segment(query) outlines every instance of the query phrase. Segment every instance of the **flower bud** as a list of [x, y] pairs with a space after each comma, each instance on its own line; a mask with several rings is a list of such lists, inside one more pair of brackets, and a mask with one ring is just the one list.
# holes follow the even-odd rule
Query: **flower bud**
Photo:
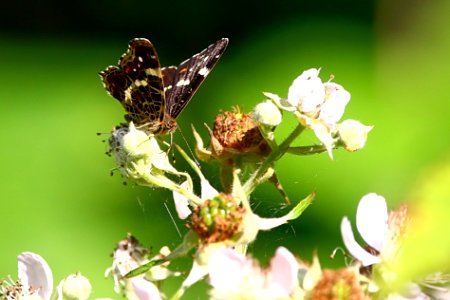
[[352, 152], [363, 148], [366, 142], [368, 133], [372, 130], [373, 126], [368, 126], [364, 125], [358, 121], [354, 120], [346, 120], [338, 125], [338, 133], [340, 137], [341, 142], [343, 143], [346, 150]]
[[267, 126], [274, 127], [280, 124], [282, 120], [282, 115], [278, 107], [271, 101], [265, 101], [256, 105], [256, 106], [253, 111], [253, 115], [256, 120], [260, 123]]
[[60, 285], [62, 293], [64, 299], [73, 300], [81, 300], [88, 299], [92, 291], [92, 287], [88, 279], [79, 273], [71, 274], [61, 281]]

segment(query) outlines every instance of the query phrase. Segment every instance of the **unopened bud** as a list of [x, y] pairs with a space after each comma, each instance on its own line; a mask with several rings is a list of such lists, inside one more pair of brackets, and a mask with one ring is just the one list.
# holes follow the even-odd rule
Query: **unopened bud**
[[282, 115], [278, 107], [271, 101], [266, 101], [259, 103], [253, 110], [253, 115], [256, 120], [260, 123], [267, 126], [274, 127], [280, 124], [282, 120]]
[[346, 120], [339, 124], [338, 125], [338, 132], [341, 140], [346, 150], [352, 152], [363, 148], [366, 142], [368, 133], [372, 130], [373, 126], [368, 126], [364, 125], [358, 121], [354, 120]]
[[88, 279], [79, 273], [75, 273], [77, 274], [72, 274], [63, 279], [60, 284], [63, 297], [63, 299], [74, 300], [83, 300], [88, 299], [92, 291], [92, 287]]

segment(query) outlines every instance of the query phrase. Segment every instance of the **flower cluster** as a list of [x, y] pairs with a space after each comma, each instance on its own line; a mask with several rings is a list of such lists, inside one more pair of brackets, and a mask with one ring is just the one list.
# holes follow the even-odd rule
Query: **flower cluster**
[[[307, 70], [295, 80], [289, 89], [287, 99], [282, 99], [274, 94], [264, 93], [269, 98], [258, 104], [251, 113], [241, 112], [239, 108], [218, 114], [211, 129], [206, 125], [209, 136], [208, 147], [198, 132], [193, 128], [197, 158], [205, 162], [218, 162], [220, 166], [221, 189], [217, 189], [208, 181], [195, 161], [179, 147], [175, 146], [200, 180], [200, 193], [196, 193], [191, 174], [176, 170], [169, 161], [167, 152], [162, 150], [155, 135], [137, 128], [131, 123], [114, 131], [110, 140], [111, 150], [123, 175], [139, 184], [168, 189], [172, 191], [175, 205], [179, 218], [187, 221], [188, 231], [185, 236], [183, 243], [163, 258], [150, 258], [143, 254], [130, 238], [121, 242], [115, 252], [113, 267], [108, 271], [114, 275], [117, 290], [127, 295], [132, 292], [139, 297], [140, 284], [146, 280], [147, 290], [156, 292], [156, 286], [147, 277], [151, 270], [194, 249], [192, 268], [174, 298], [180, 298], [186, 289], [206, 276], [213, 287], [210, 294], [213, 299], [228, 299], [241, 295], [241, 299], [268, 299], [305, 297], [311, 294], [314, 280], [309, 279], [309, 288], [297, 279], [298, 270], [310, 270], [305, 264], [300, 265], [296, 258], [285, 248], [279, 248], [272, 261], [269, 269], [261, 268], [256, 261], [246, 256], [248, 246], [256, 240], [259, 230], [269, 230], [299, 217], [312, 201], [315, 193], [310, 194], [293, 206], [286, 215], [276, 218], [262, 218], [252, 211], [251, 194], [257, 186], [267, 181], [274, 184], [286, 200], [290, 202], [275, 173], [275, 164], [287, 152], [303, 155], [328, 151], [331, 157], [331, 150], [340, 146], [352, 151], [362, 148], [371, 128], [351, 120], [338, 124], [351, 95], [341, 86], [331, 82], [323, 83], [318, 76], [318, 69]], [[283, 121], [282, 110], [291, 113], [299, 120], [298, 126], [285, 141], [277, 144], [275, 130]], [[322, 143], [300, 149], [291, 145], [307, 127], [312, 129]]]
[[72, 299], [85, 300], [89, 298], [92, 288], [88, 279], [79, 273], [72, 274], [63, 279], [58, 285], [56, 289], [56, 294], [53, 294], [53, 274], [48, 264], [40, 255], [30, 252], [23, 252], [18, 257], [18, 280], [14, 282], [12, 279], [8, 281], [4, 280], [0, 282], [0, 299], [5, 299], [9, 300], [16, 299], [44, 300], [57, 299]]
[[[359, 203], [356, 218], [356, 226], [367, 246], [363, 247], [356, 241], [349, 218], [343, 217], [340, 227], [344, 245], [352, 259], [350, 264], [338, 270], [321, 269], [318, 257], [314, 256], [312, 264], [305, 262], [284, 247], [278, 247], [268, 266], [264, 267], [248, 252], [249, 247], [257, 238], [259, 232], [269, 230], [298, 219], [314, 200], [315, 192], [303, 196], [301, 201], [291, 203], [275, 172], [277, 162], [287, 153], [303, 155], [326, 153], [332, 158], [334, 149], [341, 148], [351, 152], [364, 148], [371, 127], [351, 119], [341, 121], [351, 94], [331, 79], [324, 83], [319, 77], [320, 69], [308, 69], [296, 78], [288, 89], [286, 99], [271, 93], [263, 93], [267, 97], [249, 113], [241, 112], [239, 108], [219, 114], [215, 119], [212, 128], [206, 125], [208, 142], [193, 128], [196, 156], [201, 161], [219, 163], [221, 186], [214, 186], [203, 173], [198, 162], [177, 145], [162, 144], [160, 136], [135, 126], [133, 122], [114, 128], [109, 141], [111, 154], [116, 160], [117, 168], [125, 178], [140, 185], [166, 189], [171, 192], [178, 217], [186, 222], [186, 231], [182, 242], [171, 251], [165, 246], [154, 256], [130, 234], [119, 242], [114, 252], [112, 265], [104, 274], [114, 279], [114, 290], [128, 299], [168, 299], [161, 285], [168, 278], [185, 274], [180, 287], [169, 299], [180, 299], [188, 288], [200, 280], [207, 280], [210, 288], [208, 294], [211, 299], [386, 299], [429, 299], [420, 287], [423, 281], [413, 280], [402, 285], [402, 290], [390, 288], [396, 276], [393, 263], [401, 253], [403, 240], [408, 236], [409, 221], [406, 205], [389, 214], [386, 202], [382, 196], [372, 193], [363, 197]], [[0, 287], [0, 298], [15, 299], [27, 297], [31, 299], [50, 299], [53, 287], [53, 280], [50, 269], [42, 257], [33, 253], [24, 253], [19, 256], [19, 275], [17, 281], [3, 281]], [[266, 182], [274, 184], [290, 209], [282, 216], [266, 218], [255, 213], [251, 195], [256, 187]], [[88, 299], [91, 288], [89, 282], [78, 273], [65, 278], [57, 287], [58, 299]], [[276, 129], [282, 126], [285, 114], [291, 115], [299, 122], [282, 142], [278, 142]], [[193, 258], [190, 270], [185, 273], [171, 270], [170, 262], [180, 257]], [[321, 143], [305, 146], [293, 146], [305, 130], [312, 130]], [[178, 151], [192, 171], [179, 171], [169, 159], [169, 151]], [[439, 295], [449, 296], [448, 289]]]
[[276, 103], [280, 109], [287, 111], [293, 112], [301, 124], [306, 127], [312, 129], [317, 137], [325, 147], [332, 159], [332, 149], [342, 144], [347, 151], [355, 151], [361, 149], [365, 145], [368, 133], [373, 128], [354, 120], [346, 120], [341, 123], [337, 122], [342, 118], [346, 106], [350, 100], [350, 93], [340, 85], [330, 81], [323, 83], [319, 76], [320, 70], [314, 68], [305, 71], [298, 77], [294, 81], [289, 89], [287, 98], [283, 99], [276, 95], [269, 93], [265, 93], [268, 97]]

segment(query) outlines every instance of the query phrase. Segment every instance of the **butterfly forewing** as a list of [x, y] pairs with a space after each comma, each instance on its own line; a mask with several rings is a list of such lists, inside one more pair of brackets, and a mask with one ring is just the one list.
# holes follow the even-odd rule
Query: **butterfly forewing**
[[211, 45], [191, 58], [181, 63], [178, 67], [172, 66], [161, 69], [159, 59], [156, 51], [150, 40], [139, 38], [130, 41], [128, 49], [119, 60], [119, 67], [111, 66], [100, 73], [105, 87], [110, 94], [119, 101], [126, 110], [125, 119], [134, 123], [153, 133], [164, 133], [173, 131], [176, 127], [175, 119], [182, 111], [221, 56], [228, 43], [228, 39], [222, 39]]
[[112, 66], [100, 73], [102, 77], [105, 87], [111, 95], [121, 102], [126, 111], [125, 120], [132, 121], [138, 126], [143, 125], [148, 126], [151, 131], [157, 130], [161, 121], [163, 120], [165, 112], [165, 99], [160, 65], [156, 50], [149, 40], [145, 39], [132, 39], [127, 50], [119, 61], [119, 67]]
[[178, 67], [175, 73], [171, 75], [173, 79], [171, 83], [167, 85], [165, 83], [166, 90], [167, 112], [172, 118], [176, 118], [186, 106], [195, 93], [218, 61], [225, 50], [229, 41], [226, 37], [212, 44], [199, 53], [181, 63]]

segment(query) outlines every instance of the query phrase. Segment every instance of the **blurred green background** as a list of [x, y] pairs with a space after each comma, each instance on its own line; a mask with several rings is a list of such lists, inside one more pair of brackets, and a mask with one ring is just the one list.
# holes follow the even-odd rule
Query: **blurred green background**
[[[119, 297], [113, 293], [111, 279], [104, 279], [103, 272], [111, 263], [111, 254], [116, 242], [131, 232], [155, 251], [165, 244], [175, 248], [186, 230], [182, 222], [171, 220], [175, 213], [170, 192], [123, 184], [119, 175], [109, 176], [115, 161], [106, 155], [108, 133], [97, 137], [96, 132], [107, 133], [122, 120], [123, 111], [118, 102], [105, 93], [97, 73], [108, 65], [115, 64], [132, 37], [148, 37], [156, 46], [163, 65], [177, 64], [221, 37], [230, 37], [230, 44], [222, 59], [179, 119], [180, 130], [192, 146], [191, 123], [206, 137], [202, 122], [210, 123], [221, 108], [227, 110], [238, 103], [246, 112], [263, 99], [261, 92], [269, 91], [285, 97], [291, 81], [304, 70], [313, 67], [322, 67], [321, 76], [324, 81], [331, 75], [353, 95], [344, 116], [375, 126], [364, 149], [354, 154], [336, 150], [333, 162], [325, 155], [306, 157], [287, 156], [277, 164], [278, 176], [292, 200], [300, 199], [312, 191], [318, 192], [316, 200], [300, 219], [270, 232], [262, 233], [250, 251], [265, 262], [281, 244], [308, 261], [316, 250], [323, 266], [343, 266], [342, 255], [332, 260], [328, 257], [335, 248], [342, 245], [339, 230], [340, 219], [346, 215], [354, 220], [357, 203], [364, 194], [374, 192], [384, 195], [392, 208], [413, 198], [411, 191], [420, 187], [423, 171], [442, 166], [450, 150], [450, 108], [448, 88], [450, 84], [450, 5], [448, 1], [334, 1], [228, 2], [144, 1], [59, 2], [47, 0], [38, 2], [8, 2], [0, 14], [0, 51], [2, 62], [0, 77], [0, 115], [3, 126], [1, 148], [0, 198], [2, 238], [0, 261], [0, 278], [9, 274], [16, 276], [16, 256], [23, 251], [33, 251], [43, 256], [52, 267], [56, 283], [67, 274], [79, 271], [90, 279], [94, 287], [93, 297]], [[268, 183], [256, 191], [252, 200], [258, 213], [265, 216], [286, 213], [281, 197]], [[218, 188], [217, 166], [204, 166], [204, 171]], [[295, 123], [291, 120], [276, 131], [280, 139], [293, 129]], [[186, 298], [205, 299], [199, 293], [201, 284], [188, 294]], [[180, 280], [173, 280], [165, 287], [170, 295]], [[175, 269], [187, 270], [187, 259], [174, 264]], [[313, 135], [306, 135], [300, 144], [316, 143]], [[184, 146], [179, 131], [174, 139]], [[178, 158], [178, 168], [187, 168]]]

